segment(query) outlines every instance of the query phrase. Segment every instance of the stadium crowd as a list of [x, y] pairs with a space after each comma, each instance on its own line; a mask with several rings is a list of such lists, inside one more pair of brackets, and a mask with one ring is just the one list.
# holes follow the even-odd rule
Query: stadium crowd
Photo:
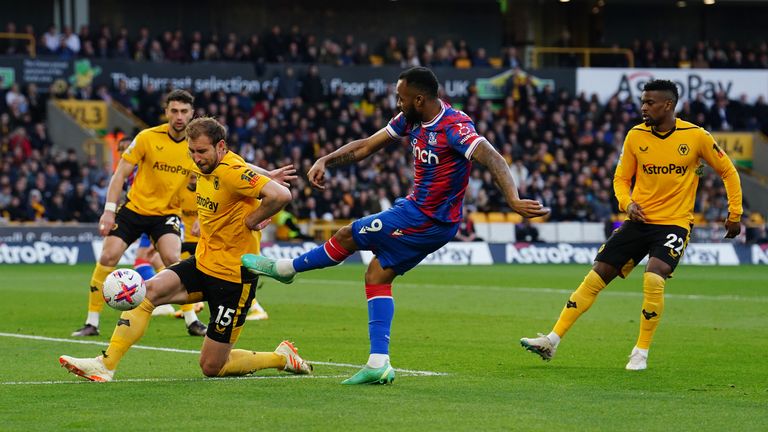
[[[358, 40], [350, 34], [320, 39], [314, 34], [304, 32], [299, 25], [293, 25], [287, 31], [277, 24], [264, 32], [245, 35], [230, 32], [225, 34], [165, 30], [158, 32], [142, 26], [136, 34], [131, 34], [125, 26], [117, 29], [104, 25], [97, 30], [85, 25], [76, 33], [68, 26], [59, 29], [52, 24], [42, 34], [31, 25], [20, 28], [13, 22], [7, 22], [4, 32], [25, 34], [37, 39], [38, 55], [50, 55], [62, 58], [117, 59], [154, 62], [175, 62], [223, 61], [250, 62], [256, 64], [277, 63], [331, 64], [340, 66], [378, 64], [398, 65], [404, 68], [414, 66], [452, 66], [460, 68], [491, 66], [513, 68], [523, 65], [519, 47], [505, 47], [498, 51], [490, 52], [486, 47], [471, 47], [464, 39], [439, 41], [433, 38], [419, 41], [413, 35], [402, 39], [392, 35], [373, 44]], [[713, 68], [768, 69], [768, 41], [759, 41], [741, 46], [734, 42], [699, 41], [693, 46], [673, 46], [669, 41], [637, 40], [627, 47], [633, 51], [636, 67], [671, 68]], [[0, 40], [0, 55], [25, 55], [28, 49], [26, 40]], [[626, 58], [618, 56], [596, 63], [601, 66], [626, 66]], [[554, 44], [563, 47], [572, 46], [569, 33], [564, 30], [564, 35]], [[561, 57], [561, 66], [576, 66], [576, 56]]]
[[[551, 221], [610, 221], [618, 211], [612, 192], [612, 175], [627, 129], [640, 122], [636, 101], [613, 98], [604, 104], [586, 96], [535, 88], [530, 81], [510, 80], [509, 96], [500, 105], [481, 100], [474, 94], [463, 100], [444, 100], [460, 107], [475, 120], [478, 131], [497, 147], [508, 163], [522, 196], [537, 199], [552, 209]], [[304, 175], [316, 158], [350, 141], [367, 136], [384, 126], [395, 113], [396, 99], [392, 89], [380, 97], [369, 91], [360, 101], [353, 101], [340, 90], [326, 95], [326, 87], [312, 66], [306, 75], [298, 78], [288, 66], [278, 86], [257, 94], [233, 94], [205, 92], [196, 95], [196, 116], [213, 116], [228, 126], [230, 147], [249, 161], [267, 168], [293, 163]], [[53, 151], [44, 121], [45, 95], [32, 83], [22, 90], [16, 84], [0, 92], [0, 214], [4, 220], [23, 221], [35, 220], [96, 222], [102, 209], [109, 177], [108, 167], [93, 158], [81, 164], [74, 150]], [[386, 154], [377, 154], [360, 164], [336, 169], [332, 174], [329, 187], [321, 193], [310, 188], [305, 179], [299, 179], [293, 187], [295, 198], [293, 212], [301, 219], [353, 219], [388, 208], [396, 198], [406, 195], [412, 183], [412, 158], [406, 146], [393, 145]], [[711, 130], [768, 128], [768, 108], [763, 100], [754, 105], [722, 98], [711, 109], [697, 102], [685, 105], [679, 115]], [[167, 89], [132, 92], [121, 86], [114, 89], [52, 89], [51, 96], [120, 101], [151, 125], [162, 123], [161, 102]], [[488, 172], [477, 166], [472, 172], [465, 201], [470, 211], [508, 211]], [[724, 188], [718, 177], [705, 171], [695, 209], [709, 222], [726, 218], [727, 204]]]

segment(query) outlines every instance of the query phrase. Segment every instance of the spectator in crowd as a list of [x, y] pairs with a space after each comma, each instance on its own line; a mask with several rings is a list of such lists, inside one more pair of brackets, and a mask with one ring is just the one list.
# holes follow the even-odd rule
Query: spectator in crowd
[[50, 54], [56, 54], [60, 48], [61, 42], [61, 37], [55, 25], [50, 24], [47, 31], [42, 35], [41, 42], [42, 48]]
[[[601, 192], [610, 190], [610, 179], [626, 131], [640, 120], [636, 100], [612, 98], [603, 104], [589, 95], [577, 95], [536, 86], [520, 71], [514, 73], [499, 109], [473, 95], [452, 101], [477, 120], [477, 129], [493, 139], [518, 184], [522, 196], [539, 200], [554, 209], [549, 220], [609, 221], [617, 212], [615, 201]], [[197, 95], [201, 108], [197, 115], [211, 115], [222, 120], [232, 132], [232, 146], [252, 162], [266, 168], [292, 162], [307, 172], [311, 160], [324, 155], [340, 144], [376, 131], [396, 113], [393, 87], [378, 93], [368, 89], [360, 101], [350, 98], [341, 87], [330, 91], [321, 77], [317, 64], [286, 69], [279, 86], [253, 93], [243, 92], [205, 91]], [[119, 83], [112, 92], [107, 86], [85, 87], [72, 92], [61, 81], [42, 94], [33, 83], [24, 87], [17, 83], [0, 92], [0, 174], [14, 184], [21, 174], [29, 177], [21, 206], [26, 206], [37, 173], [44, 173], [46, 184], [63, 184], [64, 190], [40, 190], [47, 213], [55, 196], [60, 193], [66, 207], [78, 184], [85, 183], [84, 197], [90, 197], [93, 189], [100, 200], [99, 186], [104, 167], [90, 167], [85, 180], [76, 154], [53, 151], [52, 139], [45, 128], [45, 107], [48, 97], [66, 97], [69, 93], [82, 100], [121, 100], [149, 125], [159, 122], [159, 100], [169, 89], [149, 85], [135, 93]], [[333, 179], [330, 198], [310, 191], [304, 196], [305, 181], [299, 181], [296, 189], [301, 191], [295, 214], [301, 218], [341, 217], [348, 214], [353, 218], [387, 209], [395, 197], [408, 191], [412, 176], [412, 157], [395, 145], [384, 154], [379, 155]], [[714, 108], [700, 95], [684, 107], [680, 115], [710, 130], [768, 130], [768, 107], [762, 98], [753, 103], [739, 95], [730, 101], [722, 94]], [[215, 52], [235, 41], [237, 51], [247, 44], [251, 53], [246, 61], [263, 62], [266, 56], [266, 40], [285, 39], [285, 50], [293, 49], [308, 61], [308, 51], [320, 42], [297, 27], [286, 34], [248, 37], [229, 35], [221, 40], [216, 35], [167, 33], [168, 47], [178, 40], [184, 48], [198, 42], [203, 48], [215, 40]], [[465, 201], [482, 212], [507, 210], [495, 194], [492, 180], [472, 171]], [[462, 45], [460, 41], [418, 40], [407, 36], [402, 45], [395, 39], [401, 54], [416, 46], [422, 64], [426, 52], [437, 62], [439, 50], [451, 65]], [[82, 46], [81, 57], [88, 42], [104, 45], [106, 59], [113, 55], [117, 42], [128, 34], [123, 29], [113, 35], [107, 26], [95, 32], [81, 29], [78, 35]], [[149, 61], [167, 61], [165, 37], [142, 27], [138, 35]], [[696, 211], [713, 218], [719, 217], [714, 202], [725, 199], [721, 194], [707, 193]], [[693, 59], [700, 53], [705, 59], [714, 57], [711, 43], [703, 42], [690, 48]], [[751, 56], [761, 68], [761, 44], [742, 50], [746, 67]], [[504, 67], [512, 67], [518, 50], [504, 49]], [[647, 50], [661, 51], [665, 45], [639, 42], [640, 55]], [[335, 43], [343, 50], [363, 43], [351, 37]], [[0, 202], [0, 213], [10, 206], [10, 198]], [[670, 54], [676, 58], [679, 49], [669, 43]], [[149, 54], [153, 45], [159, 50], [155, 60]], [[70, 221], [79, 216], [66, 214]]]
[[474, 223], [471, 219], [470, 209], [465, 207], [463, 211], [463, 217], [458, 230], [455, 236], [455, 241], [468, 242], [479, 242], [484, 240], [477, 236], [474, 226]]
[[537, 228], [531, 224], [530, 219], [524, 217], [523, 221], [515, 226], [515, 234], [517, 242], [534, 243], [539, 242], [539, 232]]

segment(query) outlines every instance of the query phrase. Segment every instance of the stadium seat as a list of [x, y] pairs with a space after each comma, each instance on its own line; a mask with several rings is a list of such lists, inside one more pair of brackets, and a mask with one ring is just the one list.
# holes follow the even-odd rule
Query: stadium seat
[[499, 212], [489, 212], [487, 215], [487, 219], [489, 223], [494, 223], [507, 222], [507, 219], [505, 213]]
[[379, 66], [383, 65], [384, 61], [382, 56], [376, 55], [370, 55], [369, 58], [371, 65], [375, 66]]
[[468, 69], [472, 67], [472, 64], [470, 59], [457, 59], [455, 63], [455, 67], [458, 69]]
[[502, 67], [502, 59], [499, 57], [490, 57], [489, 60], [489, 62], [493, 68], [498, 68]]
[[523, 221], [523, 217], [519, 214], [514, 212], [510, 212], [506, 214], [506, 218], [507, 222], [509, 222], [515, 224], [521, 223]]
[[473, 212], [469, 214], [469, 219], [473, 221], [471, 222], [478, 223], [486, 223], [487, 221], [487, 216], [485, 213], [481, 212]]

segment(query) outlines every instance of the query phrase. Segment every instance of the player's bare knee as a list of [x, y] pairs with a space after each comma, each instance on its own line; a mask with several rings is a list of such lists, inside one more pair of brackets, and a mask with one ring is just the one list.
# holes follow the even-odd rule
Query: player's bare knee
[[333, 236], [343, 247], [349, 251], [352, 251], [358, 249], [353, 239], [352, 230], [351, 225], [346, 225], [338, 230]]
[[99, 264], [103, 266], [110, 267], [116, 267], [122, 254], [122, 252], [118, 253], [109, 251], [104, 249], [101, 254], [99, 258]]
[[654, 273], [666, 279], [671, 275], [673, 269], [669, 264], [655, 257], [651, 257], [648, 262], [648, 264], [646, 267], [646, 272]]
[[174, 251], [164, 251], [160, 253], [160, 257], [164, 265], [167, 267], [180, 261], [181, 259], [180, 254]]
[[200, 361], [200, 367], [203, 374], [207, 377], [214, 377], [218, 376], [220, 372], [224, 365], [219, 362], [201, 356]]
[[150, 279], [145, 282], [146, 290], [146, 297], [155, 307], [159, 306], [162, 297], [162, 293], [160, 293], [159, 285], [156, 280]]
[[620, 271], [612, 265], [602, 262], [596, 261], [591, 269], [598, 274], [605, 284], [609, 283], [619, 275]]

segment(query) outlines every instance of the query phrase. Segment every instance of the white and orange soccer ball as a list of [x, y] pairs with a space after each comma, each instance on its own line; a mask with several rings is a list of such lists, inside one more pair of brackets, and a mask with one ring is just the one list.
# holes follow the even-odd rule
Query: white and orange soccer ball
[[118, 269], [108, 275], [103, 285], [103, 297], [106, 303], [111, 307], [118, 310], [125, 311], [133, 309], [142, 302], [146, 295], [146, 286], [144, 281], [140, 275], [135, 271], [131, 269]]

